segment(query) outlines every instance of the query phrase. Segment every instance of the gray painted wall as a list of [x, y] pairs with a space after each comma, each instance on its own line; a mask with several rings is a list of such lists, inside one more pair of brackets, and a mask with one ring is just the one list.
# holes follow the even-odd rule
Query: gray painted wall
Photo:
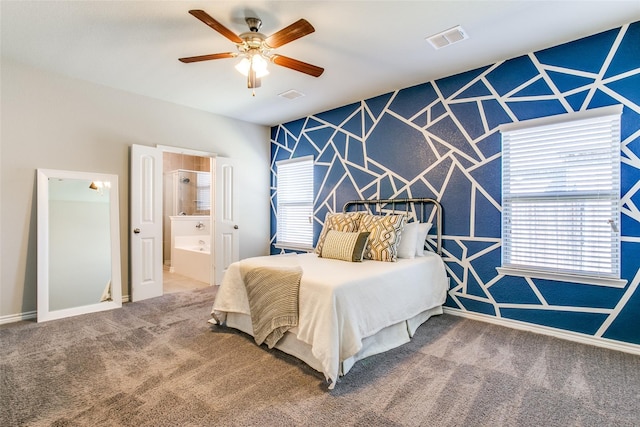
[[[37, 269], [36, 248], [36, 168], [44, 168], [117, 174], [119, 178], [120, 230], [123, 295], [129, 295], [129, 228], [128, 223], [129, 201], [129, 151], [132, 144], [170, 146], [210, 152], [240, 160], [239, 174], [241, 222], [240, 258], [269, 254], [269, 129], [264, 127], [54, 74], [3, 59], [1, 66], [0, 205], [0, 323], [36, 310]], [[257, 209], [264, 209], [265, 215], [251, 215]]]

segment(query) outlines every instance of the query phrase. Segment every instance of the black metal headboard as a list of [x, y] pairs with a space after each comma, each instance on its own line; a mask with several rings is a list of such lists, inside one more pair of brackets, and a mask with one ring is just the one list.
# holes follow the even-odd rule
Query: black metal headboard
[[[362, 200], [354, 200], [346, 202], [343, 208], [343, 212], [348, 212], [350, 208], [354, 207], [357, 212], [359, 206], [363, 206], [368, 212], [373, 212], [371, 206], [376, 207], [375, 211], [379, 213], [386, 211], [387, 213], [396, 212], [415, 213], [416, 220], [420, 221], [424, 221], [425, 217], [425, 205], [432, 205], [432, 210], [435, 214], [437, 250], [438, 255], [442, 255], [442, 207], [439, 201], [431, 198], [402, 198], [397, 199], [384, 199]], [[397, 205], [401, 205], [405, 208], [396, 208]], [[420, 211], [420, 215], [418, 218], [418, 207]], [[389, 204], [391, 207], [389, 210]]]

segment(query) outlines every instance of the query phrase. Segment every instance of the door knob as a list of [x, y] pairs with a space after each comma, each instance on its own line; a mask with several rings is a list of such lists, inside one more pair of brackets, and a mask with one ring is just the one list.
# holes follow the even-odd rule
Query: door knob
[[140, 233], [140, 229], [139, 228], [136, 228], [132, 231], [136, 234], [139, 234]]
[[234, 225], [234, 227], [233, 228], [237, 230], [238, 228], [239, 230], [239, 226], [238, 225]]

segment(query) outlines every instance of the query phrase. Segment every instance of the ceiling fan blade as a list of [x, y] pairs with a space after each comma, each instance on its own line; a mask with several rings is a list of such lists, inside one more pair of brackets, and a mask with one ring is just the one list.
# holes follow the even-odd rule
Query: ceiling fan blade
[[237, 35], [202, 10], [190, 10], [189, 13], [210, 27], [215, 30], [234, 43], [239, 44], [243, 43], [243, 40]]
[[228, 53], [221, 53], [205, 55], [189, 57], [179, 58], [179, 61], [186, 63], [198, 62], [203, 61], [219, 59], [230, 58], [236, 57], [237, 53], [226, 52]]
[[270, 48], [276, 48], [314, 32], [315, 30], [313, 26], [309, 22], [304, 19], [300, 19], [292, 24], [268, 37], [265, 42]]
[[308, 74], [315, 77], [319, 77], [324, 72], [324, 68], [318, 67], [314, 65], [300, 61], [295, 59], [280, 55], [275, 54], [271, 56], [271, 61], [276, 64], [285, 67], [304, 73]]

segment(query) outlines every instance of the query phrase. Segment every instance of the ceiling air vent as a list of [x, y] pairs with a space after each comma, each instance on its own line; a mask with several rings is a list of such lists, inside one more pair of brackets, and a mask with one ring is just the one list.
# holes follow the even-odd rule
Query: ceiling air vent
[[278, 96], [288, 99], [292, 100], [301, 97], [305, 96], [304, 94], [298, 91], [294, 90], [290, 90], [279, 94]]
[[427, 41], [436, 49], [440, 49], [447, 46], [458, 42], [464, 40], [468, 38], [468, 36], [461, 26], [457, 26], [452, 28], [431, 36], [427, 37]]

